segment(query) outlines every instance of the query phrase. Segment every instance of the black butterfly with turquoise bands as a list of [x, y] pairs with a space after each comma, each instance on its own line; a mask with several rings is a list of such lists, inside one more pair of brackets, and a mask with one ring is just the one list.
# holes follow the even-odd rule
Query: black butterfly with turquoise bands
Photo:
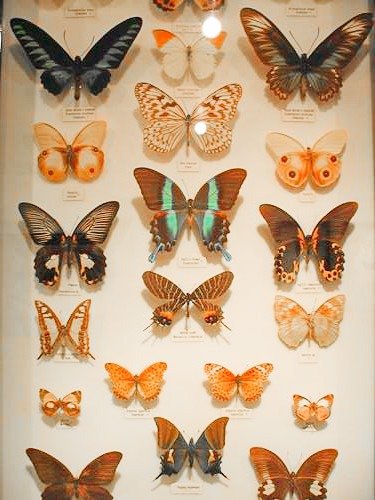
[[54, 95], [58, 95], [73, 84], [75, 89], [74, 96], [77, 101], [80, 96], [80, 90], [84, 86], [94, 95], [98, 95], [109, 83], [111, 76], [110, 70], [118, 68], [139, 32], [142, 25], [142, 18], [134, 17], [121, 22], [105, 34], [89, 51], [83, 59], [79, 56], [72, 58], [48, 33], [29, 21], [19, 18], [11, 18], [10, 25], [15, 35], [35, 68], [44, 70], [41, 76], [41, 81], [45, 89]]

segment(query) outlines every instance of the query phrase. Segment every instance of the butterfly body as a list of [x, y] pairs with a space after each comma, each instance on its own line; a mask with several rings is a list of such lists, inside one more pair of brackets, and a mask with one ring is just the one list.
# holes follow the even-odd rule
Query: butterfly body
[[332, 282], [340, 279], [344, 268], [344, 253], [340, 246], [350, 221], [356, 212], [358, 207], [357, 202], [346, 202], [334, 208], [319, 221], [310, 235], [305, 235], [298, 223], [285, 211], [273, 205], [265, 204], [259, 207], [261, 213], [268, 224], [275, 242], [279, 245], [274, 260], [275, 275], [278, 280], [287, 283], [295, 281], [299, 268], [299, 263], [301, 256], [308, 262], [312, 256], [317, 260], [320, 273], [323, 279]]
[[352, 18], [336, 29], [324, 40], [314, 50], [310, 55], [303, 53], [299, 55], [276, 25], [259, 11], [251, 8], [242, 8], [241, 13], [241, 20], [246, 34], [257, 55], [263, 63], [271, 67], [267, 74], [266, 80], [272, 92], [281, 99], [286, 99], [299, 87], [302, 99], [306, 96], [307, 90], [311, 91], [323, 102], [327, 102], [337, 94], [342, 84], [341, 70], [353, 59], [371, 30], [373, 25], [372, 13], [362, 13]]
[[83, 58], [79, 56], [71, 57], [48, 33], [29, 21], [19, 18], [13, 18], [10, 22], [12, 30], [35, 68], [42, 70], [41, 81], [45, 89], [57, 96], [73, 84], [74, 88], [74, 98], [78, 100], [83, 86], [87, 87], [90, 93], [97, 96], [108, 84], [111, 77], [110, 69], [118, 68], [141, 28], [142, 24], [142, 18], [134, 17], [121, 22], [110, 30], [99, 40], [93, 46]]
[[196, 459], [203, 473], [213, 475], [220, 474], [226, 477], [221, 470], [222, 450], [225, 444], [225, 431], [227, 423], [229, 419], [226, 417], [221, 417], [210, 423], [195, 444], [192, 438], [187, 443], [180, 432], [175, 425], [166, 419], [159, 417], [154, 418], [158, 431], [158, 446], [163, 450], [167, 450], [160, 456], [162, 469], [157, 478], [163, 475], [170, 476], [179, 472], [187, 458], [190, 468]]

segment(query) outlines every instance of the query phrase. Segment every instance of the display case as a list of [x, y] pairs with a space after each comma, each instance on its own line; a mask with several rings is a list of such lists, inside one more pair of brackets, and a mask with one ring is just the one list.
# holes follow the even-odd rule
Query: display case
[[[344, 83], [334, 98], [323, 103], [309, 90], [304, 100], [297, 90], [284, 101], [272, 93], [266, 80], [270, 67], [260, 61], [241, 24], [240, 11], [247, 6], [261, 12], [275, 24], [299, 53], [311, 53], [322, 40], [353, 16], [373, 9], [366, 0], [320, 0], [229, 0], [217, 11], [202, 11], [196, 2], [187, 0], [174, 11], [164, 12], [151, 1], [113, 0], [4, 0], [1, 75], [1, 357], [2, 458], [1, 499], [39, 499], [47, 484], [41, 482], [24, 450], [35, 447], [59, 459], [76, 477], [93, 458], [114, 450], [124, 454], [112, 482], [105, 486], [115, 498], [166, 500], [171, 495], [200, 496], [205, 499], [256, 499], [259, 483], [248, 452], [251, 447], [267, 448], [279, 456], [290, 471], [297, 471], [305, 459], [320, 450], [334, 449], [339, 452], [325, 485], [328, 498], [371, 500], [374, 494], [374, 241], [373, 113], [371, 33], [342, 73]], [[147, 207], [133, 170], [144, 166], [176, 182], [185, 198], [199, 201], [197, 193], [208, 180], [229, 169], [245, 169], [247, 176], [235, 185], [239, 195], [225, 212], [231, 228], [221, 241], [232, 260], [204, 245], [204, 222], [189, 229], [187, 221], [171, 252], [160, 252], [153, 263], [147, 259], [155, 247], [149, 225], [158, 210]], [[83, 57], [103, 34], [122, 21], [138, 15], [144, 23], [119, 68], [111, 70], [110, 84], [96, 97], [84, 88], [78, 101], [69, 87], [59, 95], [50, 94], [40, 83], [40, 70], [34, 68], [9, 26], [10, 18], [25, 18], [49, 33], [70, 55]], [[106, 257], [105, 277], [95, 285], [81, 279], [76, 264], [62, 266], [58, 285], [45, 287], [34, 275], [34, 257], [41, 246], [34, 243], [17, 206], [22, 202], [37, 205], [58, 221], [67, 236], [93, 208], [107, 201], [118, 201], [119, 209], [101, 247]], [[319, 271], [319, 259], [302, 260], [294, 283], [279, 282], [273, 270], [277, 245], [258, 207], [265, 204], [279, 207], [297, 221], [307, 236], [329, 211], [346, 202], [358, 202], [358, 209], [349, 222], [341, 243], [346, 257], [341, 279], [327, 282]], [[177, 119], [184, 133], [184, 116], [195, 113], [211, 94], [227, 84], [241, 85], [242, 95], [230, 95], [222, 106], [232, 106], [236, 112], [225, 111], [219, 128], [232, 128], [231, 144], [219, 135], [220, 151], [208, 152], [195, 137], [185, 138], [170, 151], [160, 153], [148, 145], [143, 132], [152, 123], [143, 116], [135, 92], [137, 83], [151, 83], [179, 104], [184, 114]], [[102, 173], [87, 183], [70, 172], [62, 182], [50, 182], [37, 166], [40, 149], [32, 126], [43, 122], [57, 129], [69, 145], [87, 123], [103, 120], [108, 125], [102, 147], [105, 159]], [[330, 186], [320, 188], [311, 174], [304, 186], [297, 189], [285, 185], [276, 174], [278, 160], [266, 135], [272, 132], [289, 135], [306, 148], [318, 149], [319, 138], [334, 130], [347, 131], [339, 150], [329, 152], [341, 158], [340, 176]], [[178, 474], [160, 477], [160, 454], [154, 416], [172, 421], [186, 440], [199, 438], [213, 420], [228, 416], [220, 469], [227, 476], [205, 474], [197, 462], [190, 468], [187, 462]], [[219, 298], [212, 290], [205, 300], [219, 305], [224, 315], [215, 326], [204, 322], [207, 306], [199, 302], [182, 305], [168, 328], [156, 325], [153, 310], [165, 302], [166, 280], [159, 285], [159, 299], [148, 290], [141, 276], [150, 271], [170, 279], [186, 296], [210, 278], [224, 272], [233, 272], [233, 280]], [[91, 357], [61, 347], [55, 355], [41, 355], [40, 328], [35, 300], [48, 304], [62, 323], [66, 323], [78, 303], [91, 299], [88, 330]], [[339, 295], [345, 296], [342, 321], [336, 320], [331, 345], [322, 348], [311, 333], [295, 348], [278, 338], [281, 327], [275, 317], [275, 296], [282, 296], [297, 302], [310, 316], [304, 318], [300, 308], [288, 309], [294, 321], [314, 322], [322, 304]], [[237, 375], [259, 364], [272, 364], [258, 396], [245, 401], [237, 394], [226, 403], [213, 398], [204, 365], [217, 363]], [[167, 363], [160, 394], [150, 402], [136, 396], [127, 401], [116, 398], [105, 363], [116, 363], [136, 375], [155, 362]], [[188, 68], [181, 78], [171, 78], [177, 70], [164, 54], [199, 40], [202, 22], [211, 14], [221, 21], [226, 37], [216, 46], [198, 41], [191, 50], [204, 55], [190, 70], [188, 59], [175, 57]], [[42, 411], [39, 390], [43, 388], [60, 398], [74, 391], [82, 391], [79, 417], [49, 417]], [[314, 423], [298, 420], [293, 409], [293, 395], [300, 395], [312, 401], [333, 394], [328, 416]], [[172, 50], [158, 45], [152, 30], [158, 29], [176, 33], [179, 37]], [[158, 178], [146, 177], [144, 190], [156, 189]], [[323, 227], [319, 226], [312, 236], [322, 239]], [[301, 244], [301, 232], [295, 226], [296, 243]], [[147, 95], [142, 104], [150, 107]]]

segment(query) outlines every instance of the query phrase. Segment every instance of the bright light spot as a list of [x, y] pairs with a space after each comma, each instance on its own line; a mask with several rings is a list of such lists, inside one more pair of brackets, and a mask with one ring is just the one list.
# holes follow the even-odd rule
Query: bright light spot
[[197, 135], [203, 135], [207, 130], [207, 126], [205, 122], [203, 121], [199, 121], [194, 125], [194, 129]]
[[212, 13], [210, 16], [206, 18], [202, 25], [202, 33], [205, 37], [210, 38], [214, 38], [218, 36], [221, 31], [222, 27], [220, 20], [214, 15]]

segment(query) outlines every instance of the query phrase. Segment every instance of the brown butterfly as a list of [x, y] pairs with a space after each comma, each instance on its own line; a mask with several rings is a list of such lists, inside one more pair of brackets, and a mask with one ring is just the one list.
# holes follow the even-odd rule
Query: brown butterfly
[[208, 363], [204, 365], [204, 370], [208, 377], [209, 388], [210, 392], [214, 398], [220, 401], [228, 401], [233, 398], [237, 392], [245, 402], [255, 402], [261, 397], [268, 379], [268, 375], [273, 369], [272, 363], [265, 363], [257, 365], [247, 370], [240, 375], [234, 375], [231, 371], [220, 365], [212, 363]]
[[310, 234], [306, 236], [299, 225], [287, 212], [276, 206], [268, 204], [264, 204], [259, 207], [261, 213], [268, 224], [275, 242], [279, 245], [274, 263], [276, 277], [280, 281], [287, 283], [295, 281], [299, 268], [299, 262], [302, 255], [307, 263], [312, 255], [317, 259], [318, 265], [322, 278], [331, 282], [340, 279], [344, 268], [344, 253], [340, 247], [349, 223], [359, 207], [356, 202], [346, 202], [334, 208], [321, 219]]
[[38, 390], [41, 403], [41, 407], [44, 414], [49, 417], [55, 417], [59, 411], [59, 410], [67, 416], [72, 418], [77, 417], [80, 413], [81, 391], [74, 391], [68, 394], [61, 399], [57, 398], [54, 394], [49, 391], [42, 388]]
[[298, 421], [306, 427], [310, 425], [317, 427], [329, 418], [334, 398], [334, 394], [328, 394], [321, 398], [317, 401], [313, 402], [302, 396], [294, 394], [293, 397], [293, 411]]
[[83, 127], [73, 140], [69, 145], [59, 131], [50, 125], [45, 123], [37, 123], [33, 126], [36, 139], [41, 151], [38, 157], [38, 166], [41, 173], [46, 179], [52, 182], [59, 182], [65, 180], [70, 169], [79, 180], [86, 181], [90, 181], [96, 179], [102, 171], [104, 160], [104, 154], [101, 147], [105, 137], [106, 129], [106, 122], [102, 121], [95, 121]]
[[250, 42], [262, 63], [271, 67], [267, 75], [267, 81], [272, 92], [281, 99], [286, 99], [296, 89], [300, 88], [301, 98], [305, 97], [308, 89], [312, 91], [321, 101], [326, 102], [335, 96], [342, 85], [341, 71], [354, 57], [371, 30], [373, 25], [372, 13], [362, 13], [353, 17], [335, 30], [309, 55], [302, 53], [300, 57], [290, 43], [276, 25], [260, 12], [251, 8], [243, 8], [240, 15], [243, 27]]
[[37, 360], [44, 356], [53, 356], [61, 346], [64, 350], [66, 346], [74, 351], [77, 355], [84, 357], [90, 356], [93, 359], [95, 359], [89, 351], [89, 339], [88, 334], [89, 312], [91, 300], [87, 299], [78, 305], [71, 314], [66, 324], [62, 324], [60, 320], [54, 312], [48, 305], [41, 301], [35, 301], [35, 305], [38, 315], [38, 322], [40, 330], [40, 336], [41, 352]]
[[222, 322], [223, 316], [222, 310], [218, 305], [211, 302], [225, 293], [230, 286], [233, 279], [233, 273], [228, 270], [211, 278], [204, 282], [191, 293], [185, 293], [176, 285], [168, 279], [160, 275], [153, 272], [147, 271], [142, 275], [145, 285], [152, 294], [161, 299], [167, 299], [168, 302], [159, 306], [154, 310], [152, 319], [154, 324], [161, 326], [170, 326], [176, 312], [186, 304], [186, 317], [189, 317], [189, 307], [191, 302], [202, 312], [205, 323], [209, 325], [215, 325]]
[[338, 295], [329, 299], [319, 306], [317, 310], [309, 314], [297, 303], [291, 299], [283, 296], [276, 296], [274, 306], [276, 319], [279, 324], [278, 334], [280, 339], [289, 347], [294, 348], [298, 347], [306, 338], [314, 340], [321, 347], [326, 347], [330, 345], [337, 339], [339, 332], [339, 324], [343, 318], [345, 299], [345, 295]]
[[[224, 4], [224, 0], [194, 0], [195, 5], [201, 10], [204, 11], [216, 10], [220, 8]], [[186, 0], [153, 0], [153, 2], [156, 6], [164, 11], [174, 11], [183, 4]]]
[[196, 459], [203, 473], [213, 475], [220, 474], [226, 477], [221, 470], [221, 466], [222, 450], [225, 444], [225, 433], [228, 417], [222, 417], [217, 419], [210, 423], [195, 443], [192, 438], [187, 442], [175, 425], [166, 419], [159, 417], [154, 418], [158, 431], [157, 439], [158, 447], [166, 451], [160, 456], [162, 469], [156, 479], [163, 475], [171, 476], [173, 474], [177, 474], [182, 468], [187, 458], [191, 468], [192, 466], [195, 458]]
[[114, 363], [106, 363], [105, 368], [109, 375], [113, 385], [112, 390], [113, 394], [118, 398], [122, 400], [128, 400], [135, 394], [146, 402], [155, 400], [160, 393], [163, 380], [163, 375], [168, 365], [164, 362], [157, 362], [147, 367], [138, 375], [132, 375], [130, 371], [123, 367]]
[[288, 494], [296, 494], [299, 500], [322, 500], [328, 497], [326, 495], [327, 490], [324, 485], [328, 478], [330, 472], [338, 453], [336, 449], [324, 449], [319, 451], [308, 457], [298, 470], [297, 473], [289, 472], [283, 461], [274, 453], [264, 448], [254, 447], [250, 449], [250, 458], [255, 469], [258, 479], [261, 484], [258, 490], [259, 497], [263, 500], [284, 500]]
[[96, 458], [85, 467], [77, 479], [72, 474], [62, 463], [52, 456], [45, 452], [34, 448], [27, 448], [26, 453], [33, 464], [39, 479], [43, 483], [47, 485], [41, 496], [45, 500], [70, 500], [74, 498], [79, 498], [87, 500], [111, 500], [113, 497], [104, 486], [112, 482], [118, 465], [122, 458], [122, 453], [116, 451], [108, 452]]

